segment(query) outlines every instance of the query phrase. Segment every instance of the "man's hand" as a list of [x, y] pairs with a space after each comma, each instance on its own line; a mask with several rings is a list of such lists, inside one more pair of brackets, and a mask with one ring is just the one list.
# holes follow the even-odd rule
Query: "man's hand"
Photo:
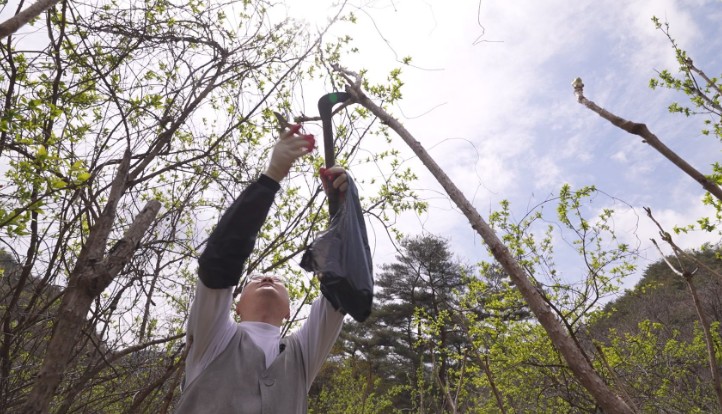
[[324, 189], [327, 194], [329, 193], [329, 185], [333, 189], [341, 193], [345, 192], [348, 187], [348, 177], [344, 168], [338, 165], [336, 165], [327, 169], [323, 168], [319, 171]]
[[292, 165], [297, 159], [311, 151], [313, 147], [308, 138], [310, 136], [300, 134], [301, 125], [292, 125], [287, 129], [282, 132], [278, 141], [275, 145], [272, 152], [271, 159], [265, 173], [270, 178], [280, 183], [288, 174]]

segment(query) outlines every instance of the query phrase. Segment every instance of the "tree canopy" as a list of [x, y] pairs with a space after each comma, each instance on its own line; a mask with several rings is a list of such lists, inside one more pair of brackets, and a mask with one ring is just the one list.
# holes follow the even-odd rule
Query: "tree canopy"
[[[277, 19], [273, 3], [240, 1], [175, 3], [165, 0], [158, 2], [59, 2], [0, 44], [0, 80], [3, 104], [0, 113], [0, 156], [4, 178], [0, 193], [0, 229], [4, 251], [17, 265], [3, 273], [4, 306], [0, 310], [0, 405], [12, 412], [169, 412], [177, 398], [184, 357], [183, 331], [195, 282], [195, 260], [218, 216], [250, 181], [259, 177], [278, 132], [272, 111], [301, 114], [296, 103], [305, 98], [299, 82], [330, 82], [324, 70], [350, 45], [347, 37], [329, 36], [328, 40], [290, 19]], [[291, 289], [296, 301], [319, 294], [313, 281], [291, 265], [327, 221], [321, 187], [314, 173], [323, 160], [317, 152], [296, 166], [257, 242], [257, 248], [246, 267], [247, 272], [283, 268], [295, 277]], [[368, 212], [387, 225], [400, 210], [425, 208], [404, 182], [414, 178], [411, 172], [392, 166], [396, 153], [389, 151], [369, 157], [379, 171], [394, 169], [395, 174], [383, 173], [363, 200]], [[338, 161], [347, 165], [358, 163], [359, 142], [364, 136], [384, 136], [362, 112], [347, 110], [337, 116], [346, 127], [338, 129]]]

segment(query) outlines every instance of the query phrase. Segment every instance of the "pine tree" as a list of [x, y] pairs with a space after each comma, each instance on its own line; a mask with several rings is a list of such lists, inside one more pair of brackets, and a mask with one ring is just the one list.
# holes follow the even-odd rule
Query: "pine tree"
[[394, 406], [397, 410], [407, 408], [420, 412], [444, 412], [449, 402], [443, 389], [456, 378], [456, 371], [461, 362], [453, 356], [463, 355], [468, 342], [455, 317], [459, 310], [461, 296], [465, 291], [465, 279], [472, 269], [455, 260], [448, 247], [448, 241], [435, 236], [427, 235], [403, 240], [394, 263], [382, 265], [376, 280], [377, 288], [374, 311], [370, 319], [363, 324], [349, 323], [342, 334], [346, 354], [351, 358], [365, 361], [356, 365], [369, 371], [367, 375], [370, 381], [381, 377], [381, 392], [393, 393]]

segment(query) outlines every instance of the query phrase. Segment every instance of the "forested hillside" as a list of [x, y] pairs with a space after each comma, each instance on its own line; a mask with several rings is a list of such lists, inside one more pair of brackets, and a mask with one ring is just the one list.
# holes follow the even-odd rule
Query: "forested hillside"
[[[661, 259], [647, 268], [641, 279], [634, 288], [618, 299], [606, 305], [602, 316], [593, 324], [592, 331], [601, 335], [612, 329], [621, 334], [634, 332], [641, 321], [649, 321], [662, 326], [666, 332], [687, 340], [691, 339], [699, 319], [690, 295], [689, 287], [684, 278], [672, 271], [667, 263]], [[719, 276], [722, 272], [722, 260], [719, 256], [720, 252], [715, 246], [707, 246], [701, 250], [692, 252], [692, 256], [708, 268], [703, 267], [690, 260], [683, 260], [680, 264], [674, 256], [668, 258], [671, 263], [684, 266], [691, 270], [696, 270], [691, 280], [698, 293], [704, 312], [716, 321], [722, 320], [722, 280]]]
[[[600, 410], [561, 362], [561, 358], [499, 274], [482, 272], [482, 280], [473, 280], [474, 270], [455, 261], [442, 238], [427, 236], [406, 241], [396, 263], [385, 266], [379, 277], [380, 293], [373, 321], [370, 325], [351, 323], [346, 325], [333, 357], [311, 392], [312, 412], [376, 413], [423, 412], [495, 413], [499, 412], [594, 413]], [[686, 283], [662, 259], [646, 268], [638, 286], [589, 316], [589, 324], [575, 329], [588, 355], [617, 391], [642, 412], [669, 413], [715, 412], [717, 404], [698, 316]], [[715, 341], [720, 342], [722, 277], [700, 269], [694, 276], [694, 283], [715, 329]], [[692, 255], [714, 270], [722, 269], [719, 250], [709, 247]]]
[[[701, 251], [691, 252], [688, 259], [677, 261], [677, 257], [666, 258], [676, 269], [685, 268], [690, 270], [689, 284], [683, 277], [671, 270], [669, 264], [662, 260], [649, 266], [637, 286], [619, 299], [608, 305], [590, 327], [591, 334], [600, 353], [604, 353], [623, 391], [637, 398], [639, 407], [649, 407], [660, 412], [716, 412], [717, 406], [714, 390], [715, 379], [711, 373], [710, 350], [717, 349], [715, 358], [719, 358], [719, 345], [722, 338], [721, 322], [722, 318], [722, 261], [718, 247], [707, 247]], [[712, 348], [707, 345], [709, 338], [716, 345]], [[701, 318], [709, 325], [707, 333]], [[698, 299], [693, 298], [693, 290]]]

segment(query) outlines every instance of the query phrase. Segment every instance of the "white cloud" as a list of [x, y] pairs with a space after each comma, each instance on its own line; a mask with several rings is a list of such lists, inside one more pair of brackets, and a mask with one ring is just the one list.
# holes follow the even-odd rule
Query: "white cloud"
[[682, 45], [690, 45], [700, 40], [700, 31], [691, 15], [691, 10], [688, 2], [687, 7], [677, 0], [645, 0], [641, 1], [625, 2], [618, 8], [621, 12], [619, 17], [621, 22], [630, 27], [620, 39], [620, 44], [627, 41], [632, 42], [634, 48], [627, 54], [636, 69], [646, 70], [650, 67], [663, 68], [676, 68], [677, 64], [674, 56], [670, 51], [670, 42], [656, 29], [651, 21], [652, 16], [656, 16], [662, 23], [669, 22], [672, 36]]
[[550, 157], [544, 157], [536, 164], [537, 173], [535, 176], [534, 188], [540, 190], [545, 190], [549, 188], [559, 188], [564, 182], [559, 165], [555, 159]]
[[621, 163], [627, 163], [628, 161], [627, 155], [625, 151], [619, 151], [612, 155], [612, 159]]

